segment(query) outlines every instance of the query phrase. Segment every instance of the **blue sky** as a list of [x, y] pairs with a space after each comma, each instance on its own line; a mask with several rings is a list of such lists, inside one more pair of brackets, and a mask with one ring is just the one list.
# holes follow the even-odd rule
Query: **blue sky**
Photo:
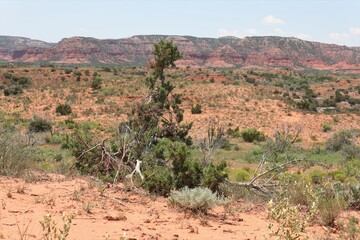
[[307, 40], [353, 46], [360, 46], [360, 0], [221, 0], [99, 0], [0, 0], [0, 35], [22, 36], [52, 42], [56, 42], [65, 37], [78, 36], [89, 36], [103, 39], [108, 38], [118, 38], [144, 34], [162, 34], [189, 35], [203, 37], [238, 36], [236, 37], [273, 35], [280, 36], [292, 36]]

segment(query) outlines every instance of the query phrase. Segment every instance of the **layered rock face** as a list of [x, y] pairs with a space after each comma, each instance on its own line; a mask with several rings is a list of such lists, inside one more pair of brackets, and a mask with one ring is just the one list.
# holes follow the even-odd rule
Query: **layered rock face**
[[99, 39], [84, 37], [78, 37], [66, 38], [55, 44], [24, 38], [16, 37], [0, 36], [0, 61], [11, 62], [42, 62], [68, 64], [95, 64], [128, 65], [135, 66], [144, 64], [151, 59], [153, 45], [159, 41], [165, 39], [174, 41], [178, 45], [179, 49], [185, 57], [177, 65], [214, 67], [237, 67], [241, 66], [258, 67], [280, 67], [324, 69], [333, 68], [360, 68], [360, 47], [350, 47], [306, 41], [295, 38], [275, 37], [271, 36], [265, 37], [247, 37], [242, 39], [233, 37], [215, 38], [201, 38], [186, 36], [143, 35], [120, 39]]

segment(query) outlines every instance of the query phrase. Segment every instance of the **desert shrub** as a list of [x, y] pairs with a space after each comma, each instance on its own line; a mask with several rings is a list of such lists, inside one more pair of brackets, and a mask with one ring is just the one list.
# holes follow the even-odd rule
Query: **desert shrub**
[[34, 167], [39, 159], [39, 154], [36, 148], [28, 145], [28, 136], [24, 135], [15, 129], [6, 129], [1, 127], [0, 130], [0, 174], [5, 175], [17, 177], [23, 176], [24, 173], [29, 169]]
[[360, 210], [360, 183], [358, 182], [354, 182], [356, 183], [348, 184], [348, 185], [346, 193], [347, 193], [346, 200], [348, 204], [350, 209]]
[[213, 191], [218, 191], [219, 189], [219, 185], [224, 182], [228, 177], [228, 175], [226, 171], [227, 165], [228, 164], [224, 161], [219, 162], [221, 163], [211, 163], [203, 168], [203, 175], [201, 181], [201, 186], [206, 187], [212, 190]]
[[73, 74], [74, 76], [78, 77], [82, 76], [82, 73], [79, 71], [74, 71]]
[[305, 206], [310, 208], [314, 202], [317, 203], [317, 195], [316, 190], [314, 187], [306, 177], [300, 174], [296, 173], [292, 174], [288, 173], [284, 173], [280, 178], [281, 183], [282, 187], [280, 191], [280, 195], [285, 197], [289, 199], [290, 203], [296, 206], [297, 205]]
[[219, 184], [219, 189], [218, 193], [225, 197], [232, 199], [234, 201], [236, 201], [240, 199], [244, 200], [246, 202], [257, 203], [261, 203], [263, 204], [269, 201], [269, 195], [262, 194], [258, 194], [260, 193], [252, 189], [245, 186], [235, 185], [228, 182], [224, 182]]
[[344, 172], [340, 170], [335, 170], [337, 171], [330, 172], [329, 174], [334, 181], [344, 182], [346, 178], [346, 176], [345, 172]]
[[241, 131], [241, 135], [245, 142], [263, 141], [265, 140], [265, 138], [264, 134], [257, 130], [253, 128], [248, 128]]
[[250, 180], [250, 176], [249, 172], [243, 169], [237, 169], [235, 172], [235, 180], [239, 182], [249, 181]]
[[29, 126], [29, 131], [32, 132], [45, 132], [50, 131], [52, 130], [52, 126], [51, 122], [48, 121], [37, 116], [34, 116], [32, 120], [30, 121]]
[[66, 240], [69, 234], [72, 223], [72, 220], [75, 218], [76, 214], [74, 213], [69, 215], [63, 214], [62, 216], [63, 228], [57, 228], [56, 223], [53, 219], [51, 214], [49, 213], [44, 216], [44, 217], [43, 221], [40, 221], [43, 231], [43, 235], [42, 239], [49, 240], [56, 240], [54, 239], [61, 240]]
[[115, 88], [111, 86], [112, 87], [107, 87], [103, 88], [101, 92], [101, 96], [105, 97], [108, 96], [113, 95], [116, 91], [116, 89]]
[[95, 90], [101, 89], [102, 82], [103, 82], [102, 78], [98, 77], [94, 77], [91, 84], [92, 89]]
[[245, 161], [249, 163], [251, 163], [258, 162], [261, 157], [263, 153], [263, 150], [261, 149], [255, 149], [253, 150], [249, 153], [245, 155]]
[[[172, 188], [179, 189], [185, 187], [193, 188], [201, 185], [209, 188], [215, 191], [217, 190], [219, 184], [227, 178], [227, 175], [225, 171], [226, 163], [222, 162], [218, 164], [211, 163], [206, 166], [202, 164], [198, 160], [191, 157], [188, 146], [184, 142], [176, 141], [172, 141], [166, 138], [163, 138], [155, 145], [153, 149], [146, 157], [144, 167], [148, 168], [145, 173], [146, 176], [144, 186], [151, 192], [165, 196], [169, 194]], [[172, 167], [167, 167], [165, 166], [167, 162], [172, 162]], [[160, 190], [158, 186], [162, 186]]]
[[344, 146], [353, 144], [353, 140], [355, 136], [354, 131], [352, 130], [340, 130], [332, 135], [326, 142], [326, 149], [332, 151], [340, 151]]
[[344, 239], [353, 240], [359, 239], [360, 237], [360, 228], [359, 221], [356, 217], [352, 216], [348, 218], [348, 222], [345, 228], [344, 229], [344, 233], [341, 233], [341, 237]]
[[164, 138], [159, 140], [157, 144], [154, 147], [151, 153], [148, 154], [148, 158], [147, 162], [154, 165], [160, 164], [164, 166], [166, 162], [172, 162], [172, 167], [168, 170], [172, 172], [174, 179], [174, 186], [177, 188], [181, 188], [185, 186], [192, 187], [198, 186], [200, 183], [202, 175], [202, 167], [198, 160], [191, 158], [189, 149], [185, 142], [177, 141], [172, 141], [168, 138]]
[[303, 99], [299, 102], [296, 103], [296, 105], [299, 109], [312, 111], [316, 112], [317, 110], [318, 104], [316, 100], [316, 99], [311, 98], [309, 99], [305, 98]]
[[253, 78], [249, 77], [245, 77], [245, 80], [247, 83], [254, 84], [256, 83], [256, 80]]
[[31, 81], [29, 78], [25, 77], [20, 77], [14, 76], [10, 73], [4, 73], [4, 75], [6, 82], [6, 87], [2, 88], [4, 89], [4, 95], [7, 96], [14, 95], [18, 95], [22, 93], [24, 88], [30, 85]]
[[360, 159], [360, 147], [354, 144], [347, 144], [349, 145], [344, 145], [341, 150], [342, 155], [343, 155], [344, 160], [348, 161], [358, 159]]
[[322, 126], [322, 131], [324, 132], [328, 132], [332, 130], [332, 126], [328, 123], [323, 123]]
[[335, 99], [327, 98], [326, 98], [323, 103], [322, 106], [325, 107], [336, 107], [336, 103]]
[[225, 139], [223, 142], [222, 146], [219, 148], [229, 151], [231, 150], [233, 145], [232, 145], [228, 139]]
[[317, 190], [318, 200], [318, 210], [319, 210], [318, 214], [320, 222], [324, 225], [333, 227], [336, 219], [338, 217], [342, 210], [346, 208], [347, 206], [346, 198], [348, 198], [346, 193], [346, 189], [344, 184], [337, 182], [327, 181], [329, 182], [324, 182], [320, 187], [319, 185]]
[[90, 76], [90, 72], [87, 68], [84, 72], [84, 73], [86, 76]]
[[14, 85], [16, 86], [11, 86], [5, 87], [3, 91], [5, 96], [15, 95], [19, 95], [19, 94], [23, 93], [23, 91], [21, 87], [22, 86], [18, 86]]
[[328, 226], [333, 227], [336, 219], [340, 214], [343, 209], [344, 202], [339, 201], [339, 199], [333, 198], [321, 198], [319, 201], [318, 210], [319, 208], [319, 217], [321, 222], [324, 226]]
[[55, 133], [50, 136], [46, 136], [45, 138], [45, 142], [49, 144], [61, 144], [65, 142], [66, 141], [65, 138], [66, 140], [66, 135], [64, 135], [57, 133]]
[[197, 159], [187, 158], [184, 162], [180, 163], [179, 164], [179, 160], [175, 160], [173, 163], [173, 169], [175, 180], [175, 187], [177, 188], [181, 188], [185, 186], [187, 186], [191, 188], [195, 187], [199, 185], [203, 176], [203, 168], [200, 163]]
[[58, 105], [56, 109], [56, 113], [60, 115], [68, 115], [72, 113], [72, 110], [70, 105], [68, 104], [62, 104]]
[[143, 183], [143, 187], [148, 191], [151, 193], [157, 194], [163, 196], [168, 196], [170, 192], [174, 187], [174, 177], [171, 170], [167, 168], [160, 166], [155, 166], [155, 167], [148, 169], [144, 172], [145, 182]]
[[312, 183], [315, 184], [321, 184], [326, 178], [327, 174], [324, 172], [318, 169], [316, 169], [314, 170], [309, 173], [309, 177], [310, 177]]
[[102, 67], [102, 71], [107, 72], [111, 72], [111, 68], [107, 67]]
[[13, 76], [12, 74], [8, 73], [4, 73], [4, 76], [8, 85], [18, 86], [22, 87], [26, 87], [26, 86], [30, 85], [31, 81], [32, 80], [26, 77], [21, 77]]
[[177, 206], [187, 211], [190, 211], [196, 213], [202, 213], [206, 214], [208, 210], [218, 205], [222, 205], [226, 204], [230, 201], [220, 197], [219, 197], [209, 189], [200, 187], [190, 189], [186, 187], [178, 191], [173, 192], [169, 198], [169, 201], [172, 205]]
[[75, 167], [79, 170], [81, 174], [102, 174], [106, 175], [106, 170], [102, 164], [101, 166], [101, 155], [100, 146], [90, 149], [89, 148], [90, 145], [92, 147], [97, 145], [98, 139], [94, 133], [90, 131], [80, 128], [76, 128], [73, 133], [66, 135], [65, 139], [64, 139], [62, 144], [62, 148], [69, 149], [74, 157], [76, 158]]
[[202, 112], [201, 105], [198, 103], [196, 103], [193, 107], [192, 105], [191, 112], [193, 114], [201, 114]]
[[275, 229], [274, 225], [270, 223], [269, 227], [271, 231], [271, 235], [279, 237], [278, 239], [306, 239], [304, 232], [305, 229], [309, 224], [312, 219], [316, 213], [316, 205], [312, 205], [308, 213], [302, 213], [299, 206], [295, 206], [291, 205], [288, 198], [284, 198], [274, 202], [272, 200], [267, 204], [269, 217], [274, 220], [278, 223], [278, 227]]
[[237, 127], [233, 129], [232, 128], [228, 128], [226, 132], [228, 136], [236, 138], [234, 137], [241, 137], [240, 130], [239, 132], [239, 127]]
[[349, 97], [345, 91], [344, 89], [337, 89], [335, 92], [335, 100], [336, 102], [340, 102], [345, 101], [349, 99]]

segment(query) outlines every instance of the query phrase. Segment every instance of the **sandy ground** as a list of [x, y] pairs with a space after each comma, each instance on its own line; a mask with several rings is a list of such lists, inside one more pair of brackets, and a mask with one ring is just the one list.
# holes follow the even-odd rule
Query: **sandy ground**
[[[121, 184], [107, 187], [102, 196], [95, 181], [90, 179], [66, 179], [62, 176], [55, 176], [51, 180], [35, 183], [26, 183], [22, 180], [0, 177], [0, 197], [2, 205], [0, 213], [0, 235], [2, 239], [40, 239], [44, 236], [40, 223], [46, 214], [50, 212], [59, 229], [63, 227], [61, 217], [63, 213], [69, 214], [76, 213], [67, 239], [171, 239], [266, 239], [270, 239], [268, 226], [271, 222], [267, 217], [265, 206], [241, 202], [236, 202], [231, 205], [230, 210], [225, 212], [223, 206], [210, 211], [207, 216], [192, 216], [170, 206], [165, 198], [151, 196], [140, 190], [127, 191], [125, 186]], [[306, 230], [310, 239], [317, 239], [324, 234], [325, 228], [318, 226], [312, 226]], [[331, 239], [337, 239], [335, 233]], [[24, 188], [24, 193], [19, 193]]]

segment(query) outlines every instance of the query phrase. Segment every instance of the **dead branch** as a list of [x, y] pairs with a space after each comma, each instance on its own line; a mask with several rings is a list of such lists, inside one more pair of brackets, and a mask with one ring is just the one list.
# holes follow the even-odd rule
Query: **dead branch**
[[142, 174], [140, 168], [141, 163], [143, 162], [137, 159], [136, 161], [136, 165], [134, 170], [130, 173], [132, 174], [127, 175], [126, 178], [130, 178], [132, 185], [133, 183], [133, 175], [137, 172], [141, 178], [143, 182], [144, 178], [144, 176]]
[[[289, 167], [309, 160], [303, 159], [290, 159], [287, 152], [290, 148], [292, 144], [294, 144], [300, 135], [301, 129], [297, 128], [294, 130], [288, 127], [284, 126], [282, 131], [275, 132], [274, 136], [274, 140], [270, 140], [263, 146], [264, 152], [260, 161], [254, 173], [251, 178], [248, 182], [238, 182], [228, 181], [230, 184], [249, 188], [254, 189], [266, 194], [270, 194], [273, 193], [273, 189], [281, 185], [280, 183], [274, 182], [274, 178], [279, 174], [283, 172], [289, 168]], [[279, 153], [285, 153], [285, 158], [279, 163], [277, 163]]]
[[226, 138], [225, 133], [223, 127], [215, 127], [214, 123], [209, 125], [208, 130], [207, 138], [203, 139], [200, 143], [200, 149], [203, 155], [203, 164], [208, 165], [211, 161], [213, 156], [219, 148], [220, 148], [225, 144]]

